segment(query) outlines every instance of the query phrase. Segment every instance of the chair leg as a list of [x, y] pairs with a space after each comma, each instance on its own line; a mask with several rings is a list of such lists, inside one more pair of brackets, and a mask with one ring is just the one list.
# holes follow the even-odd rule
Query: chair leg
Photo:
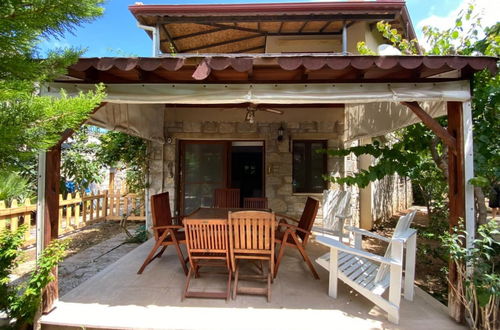
[[151, 262], [154, 258], [155, 253], [157, 250], [161, 245], [161, 241], [159, 240], [158, 240], [146, 258], [143, 264], [140, 268], [137, 274], [142, 274], [147, 265]]
[[164, 248], [163, 246], [159, 253], [156, 254], [154, 258], [161, 258], [161, 257], [166, 249], [167, 247], [168, 246], [164, 246]]
[[274, 268], [274, 278], [276, 278], [278, 271], [280, 263], [284, 253], [286, 243], [282, 242], [280, 245], [280, 249], [279, 250], [278, 255]]
[[180, 248], [180, 246], [175, 244], [176, 245], [174, 245], [177, 251], [177, 254], [182, 267], [185, 274], [186, 275], [188, 274], [188, 270], [186, 264], [185, 259]]
[[313, 274], [314, 278], [319, 280], [320, 278], [313, 265], [306, 252], [305, 251], [304, 247], [300, 243], [297, 238], [296, 235], [292, 234], [292, 238], [293, 238], [296, 244], [296, 246], [301, 254], [303, 258]]
[[230, 297], [231, 283], [232, 276], [232, 272], [230, 267], [228, 267], [228, 279], [226, 291], [226, 302], [229, 301]]
[[239, 265], [237, 264], [236, 266], [234, 283], [233, 286], [233, 293], [232, 297], [234, 301], [236, 298], [238, 288], [239, 272]]
[[271, 272], [268, 272], [267, 281], [267, 287], [268, 285], [267, 292], [268, 290], [267, 295], [267, 301], [270, 302], [271, 300], [271, 288], [272, 276]]
[[191, 278], [193, 272], [193, 268], [191, 267], [190, 266], [186, 280], [186, 281], [183, 294], [181, 301], [185, 301], [184, 300], [186, 297], [188, 290]]

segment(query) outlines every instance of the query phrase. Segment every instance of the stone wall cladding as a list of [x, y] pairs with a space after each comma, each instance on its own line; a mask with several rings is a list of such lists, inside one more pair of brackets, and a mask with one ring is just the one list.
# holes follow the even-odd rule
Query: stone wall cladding
[[[152, 156], [150, 164], [150, 194], [166, 191], [170, 193], [172, 210], [176, 210], [175, 188], [178, 184], [177, 168], [178, 144], [179, 139], [201, 140], [205, 139], [246, 140], [262, 140], [265, 144], [265, 162], [266, 192], [270, 207], [277, 213], [284, 213], [297, 217], [301, 215], [307, 196], [311, 196], [321, 201], [323, 194], [292, 194], [292, 164], [291, 141], [307, 139], [327, 140], [328, 148], [338, 148], [344, 146], [336, 132], [341, 132], [343, 128], [338, 123], [321, 121], [289, 122], [283, 123], [286, 132], [282, 141], [277, 141], [277, 132], [282, 123], [276, 122], [259, 122], [252, 124], [244, 122], [228, 122], [206, 121], [198, 122], [184, 121], [165, 121], [165, 136], [173, 137], [173, 143], [163, 145], [152, 142], [149, 145]], [[396, 212], [406, 208], [412, 203], [411, 183], [407, 180], [396, 177], [389, 177], [374, 184], [373, 205], [374, 219], [381, 221], [385, 220]], [[359, 170], [357, 158], [352, 154], [344, 158], [340, 157], [329, 157], [327, 164], [328, 173], [333, 176], [342, 176], [351, 175]], [[352, 224], [359, 226], [359, 189], [355, 187], [341, 187], [330, 183], [329, 187], [333, 189], [348, 189], [351, 193], [351, 206], [353, 217]], [[316, 220], [321, 221], [321, 205]], [[315, 138], [305, 138], [312, 134]], [[349, 146], [358, 144], [354, 141]]]
[[[282, 142], [277, 140], [277, 132], [282, 123], [278, 122], [259, 122], [252, 124], [244, 122], [221, 122], [213, 121], [193, 122], [165, 121], [165, 135], [174, 139], [172, 144], [161, 145], [157, 143], [151, 143], [150, 148], [155, 156], [151, 159], [150, 193], [156, 193], [162, 191], [169, 191], [171, 195], [172, 211], [176, 202], [174, 202], [177, 173], [176, 159], [178, 154], [178, 139], [200, 140], [221, 138], [226, 140], [237, 140], [247, 136], [251, 136], [246, 140], [262, 140], [265, 144], [265, 162], [266, 192], [270, 207], [276, 212], [296, 216], [300, 216], [303, 210], [307, 196], [312, 196], [321, 201], [322, 194], [292, 194], [292, 164], [291, 139], [302, 139], [300, 133], [313, 133], [319, 138], [309, 138], [307, 139], [327, 140], [329, 148], [341, 146], [338, 134], [333, 131], [339, 127], [335, 123], [311, 121], [307, 122], [291, 122], [283, 123], [286, 132]], [[338, 158], [329, 158], [327, 164], [329, 173], [336, 175], [343, 173], [343, 160]], [[324, 133], [325, 138], [320, 138], [320, 133]], [[321, 217], [321, 208], [318, 216]], [[163, 147], [163, 154], [160, 153]]]

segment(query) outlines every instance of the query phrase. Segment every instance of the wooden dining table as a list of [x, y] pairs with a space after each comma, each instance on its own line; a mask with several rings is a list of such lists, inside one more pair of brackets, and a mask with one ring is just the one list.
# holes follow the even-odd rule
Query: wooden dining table
[[213, 219], [218, 219], [223, 220], [228, 218], [228, 212], [247, 211], [260, 211], [271, 212], [271, 209], [266, 209], [244, 208], [209, 208], [201, 207], [196, 210], [190, 214], [184, 217], [184, 219], [206, 220]]

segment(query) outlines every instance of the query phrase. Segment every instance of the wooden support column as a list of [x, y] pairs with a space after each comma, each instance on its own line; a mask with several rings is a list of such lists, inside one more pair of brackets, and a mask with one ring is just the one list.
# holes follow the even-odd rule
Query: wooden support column
[[[40, 201], [44, 204], [43, 229], [44, 227], [43, 238], [43, 247], [45, 248], [53, 239], [57, 239], [58, 235], [58, 224], [60, 184], [60, 172], [61, 150], [60, 144], [59, 144], [47, 152], [46, 152], [45, 175], [45, 187], [39, 187], [39, 189], [44, 189], [45, 195], [44, 201]], [[50, 311], [54, 302], [58, 299], [58, 290], [57, 267], [52, 270], [56, 278], [44, 289], [42, 300], [42, 311], [46, 313]]]
[[[449, 190], [449, 221], [450, 229], [458, 225], [460, 218], [465, 219], [465, 186], [464, 163], [464, 137], [462, 124], [463, 120], [462, 103], [458, 102], [447, 102], [448, 126], [448, 131], [456, 140], [456, 152], [449, 151], [448, 156], [448, 164], [449, 174], [448, 178]], [[449, 289], [448, 300], [448, 305], [450, 316], [458, 322], [464, 321], [464, 307], [460, 302], [454, 293], [453, 290]], [[450, 283], [457, 284], [459, 280], [456, 267], [454, 263], [450, 261], [449, 268], [449, 272], [448, 276]]]
[[[413, 111], [422, 121], [429, 128], [448, 146], [448, 153], [449, 217], [450, 230], [459, 224], [460, 219], [466, 220], [466, 229], [469, 235], [467, 242], [467, 248], [472, 248], [472, 242], [475, 233], [473, 193], [472, 186], [467, 182], [473, 176], [472, 133], [472, 118], [471, 114], [470, 103], [466, 103], [464, 108], [461, 102], [447, 102], [448, 128], [444, 129], [439, 123], [425, 112], [417, 102], [401, 102]], [[457, 298], [453, 291], [449, 288], [449, 297], [448, 302], [449, 314], [458, 322], [463, 322], [465, 313], [464, 307]], [[452, 283], [456, 285], [460, 279], [458, 277], [457, 270], [454, 263], [450, 263], [448, 279]]]
[[[60, 182], [61, 144], [74, 133], [74, 129], [68, 129], [62, 133], [59, 140], [56, 145], [39, 157], [38, 190], [37, 213], [37, 259], [45, 247], [49, 245], [52, 240], [58, 238], [59, 223], [59, 206]], [[58, 284], [57, 267], [53, 268], [54, 281], [50, 282], [44, 290], [42, 297], [42, 313], [48, 313], [52, 308], [53, 304], [58, 298]], [[107, 102], [103, 102], [90, 113], [92, 114], [96, 112], [107, 104]], [[80, 126], [86, 123], [82, 122]]]

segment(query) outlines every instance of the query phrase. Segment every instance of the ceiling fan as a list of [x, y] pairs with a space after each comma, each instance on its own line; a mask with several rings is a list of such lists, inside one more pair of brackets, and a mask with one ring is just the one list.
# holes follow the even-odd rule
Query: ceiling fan
[[257, 105], [252, 103], [249, 103], [245, 104], [241, 104], [247, 107], [246, 108], [242, 107], [227, 108], [222, 111], [227, 111], [237, 109], [246, 109], [247, 112], [245, 116], [245, 121], [250, 122], [248, 123], [253, 124], [255, 121], [255, 112], [258, 111], [264, 111], [276, 114], [283, 115], [284, 111], [278, 109], [272, 108], [270, 108], [265, 105]]

